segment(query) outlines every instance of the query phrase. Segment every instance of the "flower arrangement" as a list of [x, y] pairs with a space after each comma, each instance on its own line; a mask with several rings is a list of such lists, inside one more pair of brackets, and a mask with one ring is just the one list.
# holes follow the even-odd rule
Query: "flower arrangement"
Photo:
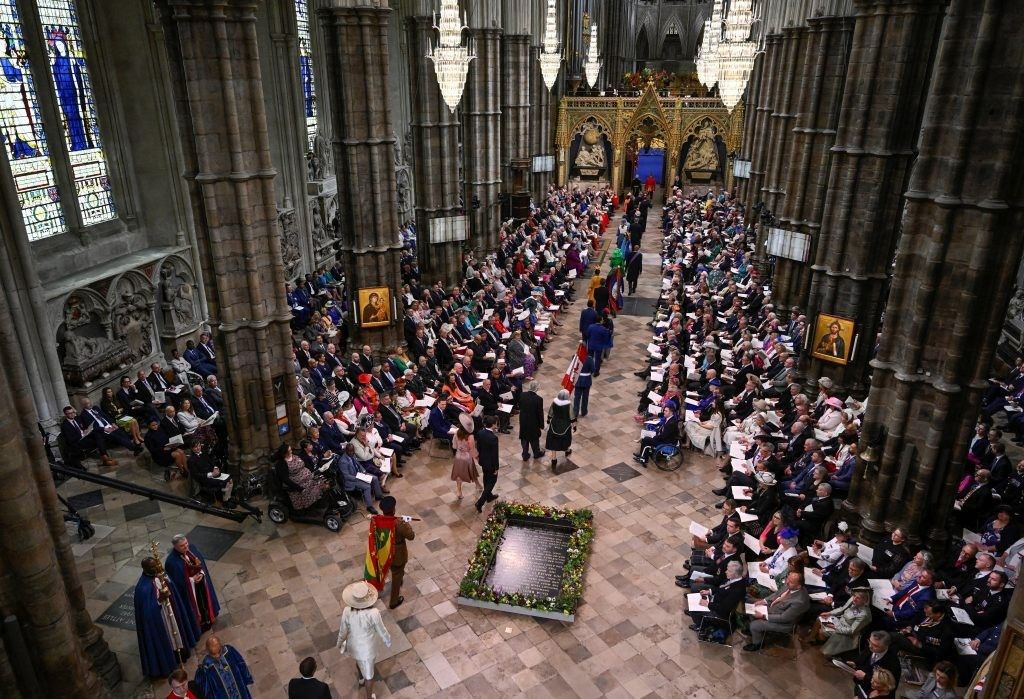
[[653, 79], [655, 86], [661, 88], [668, 88], [676, 77], [674, 74], [666, 70], [651, 71], [648, 67], [641, 71], [635, 72], [628, 71], [623, 74], [623, 84], [628, 87], [638, 89], [645, 85], [649, 79]]
[[[471, 599], [570, 615], [574, 614], [582, 598], [584, 573], [594, 533], [592, 512], [587, 509], [572, 510], [514, 502], [499, 502], [485, 524], [476, 548], [469, 560], [467, 570], [459, 586], [459, 596]], [[566, 561], [563, 568], [562, 586], [558, 596], [541, 598], [533, 595], [514, 592], [506, 592], [489, 586], [484, 580], [500, 544], [509, 516], [526, 516], [567, 521], [573, 528], [568, 544]]]

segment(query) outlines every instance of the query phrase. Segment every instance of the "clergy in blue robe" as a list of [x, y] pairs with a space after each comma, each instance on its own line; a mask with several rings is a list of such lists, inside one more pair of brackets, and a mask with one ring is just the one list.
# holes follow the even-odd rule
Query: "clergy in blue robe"
[[142, 561], [143, 574], [138, 580], [134, 595], [134, 608], [139, 650], [143, 674], [150, 677], [160, 677], [167, 676], [188, 658], [199, 636], [193, 634], [191, 625], [187, 624], [185, 612], [180, 599], [172, 588], [168, 587], [165, 594], [163, 584], [158, 577], [158, 560], [148, 557]]
[[210, 636], [206, 643], [207, 654], [200, 662], [195, 674], [197, 684], [207, 699], [250, 699], [252, 695], [247, 687], [253, 684], [253, 679], [244, 659], [238, 651], [229, 645], [222, 645], [216, 636]]
[[187, 538], [180, 534], [172, 538], [173, 548], [165, 560], [164, 567], [171, 585], [178, 595], [184, 609], [187, 623], [191, 625], [196, 639], [211, 627], [219, 613], [220, 607], [204, 557], [198, 549], [190, 546]]

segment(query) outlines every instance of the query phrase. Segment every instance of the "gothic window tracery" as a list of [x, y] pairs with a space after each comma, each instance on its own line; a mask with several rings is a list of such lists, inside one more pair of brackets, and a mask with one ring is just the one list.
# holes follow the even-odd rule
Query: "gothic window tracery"
[[303, 109], [306, 125], [307, 137], [309, 149], [313, 150], [317, 127], [317, 108], [313, 69], [313, 62], [311, 46], [311, 37], [308, 8], [308, 0], [295, 0], [295, 7], [298, 37], [300, 74], [303, 92]]
[[[113, 219], [116, 215], [97, 114], [96, 104], [74, 0], [35, 0], [38, 21], [22, 12], [24, 5], [14, 0], [0, 0], [0, 39], [4, 43], [0, 58], [0, 128], [28, 239], [34, 241], [67, 232], [64, 206], [76, 206], [83, 227]], [[70, 168], [68, 179], [75, 191], [73, 200], [62, 199], [51, 150], [54, 143], [65, 150]], [[40, 90], [52, 91], [60, 124], [49, 124], [39, 105]], [[26, 34], [39, 35], [44, 55], [39, 55], [26, 40]]]

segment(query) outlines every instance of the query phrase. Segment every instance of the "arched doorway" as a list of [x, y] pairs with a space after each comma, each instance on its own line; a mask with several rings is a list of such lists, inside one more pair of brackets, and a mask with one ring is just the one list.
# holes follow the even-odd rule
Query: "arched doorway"
[[659, 186], [665, 184], [667, 157], [667, 136], [664, 129], [657, 119], [648, 114], [634, 123], [628, 133], [624, 150], [623, 181], [626, 186], [632, 186], [637, 178], [643, 183], [649, 175], [653, 175]]

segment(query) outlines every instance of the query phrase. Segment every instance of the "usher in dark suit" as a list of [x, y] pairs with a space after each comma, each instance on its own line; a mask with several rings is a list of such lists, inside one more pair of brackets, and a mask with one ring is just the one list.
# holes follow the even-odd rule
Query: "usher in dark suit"
[[476, 441], [478, 452], [479, 463], [483, 473], [483, 490], [476, 504], [477, 511], [481, 511], [484, 503], [498, 498], [492, 493], [497, 481], [497, 474], [499, 467], [499, 447], [497, 435], [490, 428], [485, 428], [478, 433]]

